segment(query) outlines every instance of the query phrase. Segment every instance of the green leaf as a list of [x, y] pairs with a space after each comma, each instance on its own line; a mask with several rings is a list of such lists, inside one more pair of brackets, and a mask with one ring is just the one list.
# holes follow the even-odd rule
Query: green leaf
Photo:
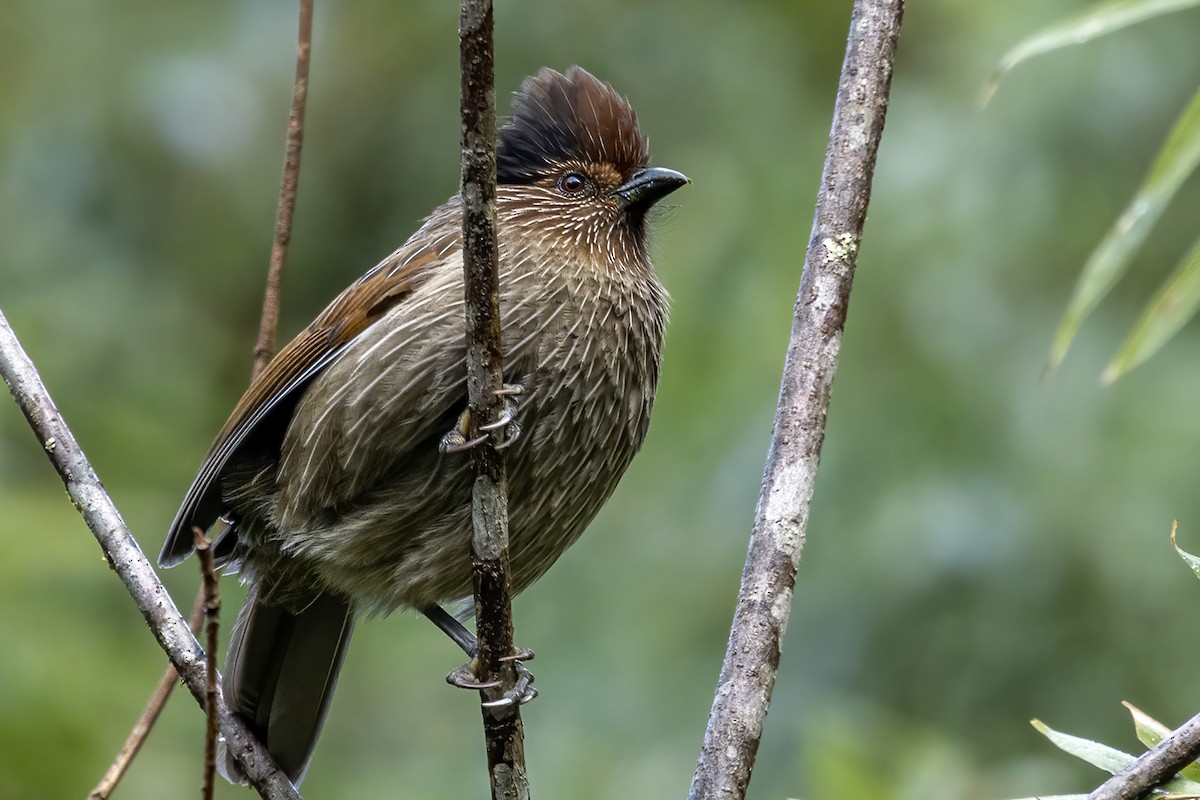
[[1111, 774], [1116, 774], [1135, 760], [1134, 756], [1106, 745], [1090, 740], [1062, 733], [1050, 728], [1037, 719], [1031, 721], [1031, 725], [1060, 749]]
[[1172, 545], [1179, 555], [1198, 577], [1200, 577], [1200, 558], [1185, 551], [1177, 545], [1176, 538], [1176, 534], [1177, 522], [1173, 522], [1172, 529], [1170, 537]]
[[1200, 4], [1200, 0], [1116, 0], [1098, 6], [1043, 29], [1021, 41], [1003, 55], [981, 93], [980, 106], [985, 106], [994, 94], [1002, 78], [1017, 65], [1031, 57], [1065, 47], [1079, 44], [1156, 16], [1189, 8]]
[[1154, 719], [1126, 701], [1121, 702], [1131, 714], [1135, 727], [1135, 731], [1138, 738], [1147, 748], [1151, 748], [1157, 744], [1170, 733], [1171, 729]]
[[1149, 358], [1189, 321], [1200, 304], [1200, 240], [1196, 241], [1192, 249], [1177, 267], [1175, 273], [1160, 289], [1148, 305], [1137, 323], [1103, 373], [1102, 380], [1106, 383], [1111, 383]]
[[[1135, 760], [1134, 756], [1112, 747], [1090, 740], [1062, 733], [1050, 728], [1037, 719], [1031, 721], [1031, 725], [1062, 750], [1111, 774], [1116, 774]], [[1200, 783], [1178, 776], [1160, 786], [1156, 793], [1166, 792], [1190, 797], [1200, 792]]]
[[[1173, 731], [1170, 728], [1154, 719], [1128, 702], [1121, 703], [1128, 709], [1133, 719], [1137, 738], [1148, 748], [1152, 748]], [[1179, 772], [1180, 777], [1193, 781], [1200, 782], [1200, 764], [1193, 762]]]
[[1179, 187], [1200, 163], [1200, 91], [1198, 91], [1175, 123], [1134, 197], [1090, 256], [1079, 277], [1073, 295], [1056, 332], [1048, 363], [1048, 369], [1053, 369], [1061, 363], [1082, 322], [1118, 280]]

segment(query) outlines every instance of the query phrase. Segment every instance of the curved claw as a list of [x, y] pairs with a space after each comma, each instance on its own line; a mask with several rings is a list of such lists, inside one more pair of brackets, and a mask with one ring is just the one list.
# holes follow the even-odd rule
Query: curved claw
[[505, 399], [503, 410], [499, 418], [492, 422], [480, 426], [480, 430], [490, 433], [497, 431], [502, 431], [506, 434], [502, 440], [493, 444], [497, 450], [501, 450], [513, 444], [521, 434], [521, 426], [517, 416], [518, 407], [516, 401], [511, 398], [522, 394], [524, 390], [522, 386], [515, 384], [507, 384], [501, 389], [496, 391], [496, 395]]
[[479, 426], [479, 430], [488, 432], [502, 428], [510, 424], [515, 419], [515, 409], [511, 406], [506, 406], [504, 412], [496, 421]]
[[505, 384], [502, 388], [495, 391], [496, 396], [504, 398], [504, 406], [499, 418], [491, 422], [478, 426], [483, 435], [468, 439], [471, 418], [469, 410], [462, 411], [454, 428], [443, 436], [439, 444], [439, 450], [443, 453], [460, 453], [471, 449], [481, 444], [498, 431], [504, 433], [504, 439], [494, 444], [496, 449], [503, 449], [514, 443], [520, 435], [521, 427], [517, 417], [517, 403], [512, 398], [523, 394], [524, 388], [518, 384]]
[[[532, 657], [531, 651], [521, 651], [513, 656], [506, 657], [502, 660], [513, 662], [517, 677], [514, 686], [501, 697], [494, 700], [481, 702], [484, 708], [495, 710], [526, 704], [538, 696], [538, 690], [533, 687], [534, 675], [514, 656], [527, 654]], [[475, 690], [497, 689], [501, 685], [498, 680], [480, 681], [475, 674], [476, 662], [472, 660], [450, 672], [446, 677], [447, 683], [457, 687]]]
[[525, 662], [535, 659], [535, 652], [526, 648], [514, 647], [514, 653], [497, 659], [502, 662]]
[[506, 708], [516, 705], [524, 705], [534, 699], [538, 696], [538, 689], [529, 686], [526, 691], [518, 696], [514, 691], [514, 695], [509, 695], [494, 701], [481, 703], [484, 708], [493, 709]]
[[515, 666], [518, 678], [512, 689], [496, 700], [483, 702], [482, 707], [490, 709], [508, 708], [516, 705], [524, 705], [538, 696], [538, 690], [532, 686], [534, 675], [517, 660]]
[[510, 446], [518, 440], [522, 432], [520, 424], [514, 421], [509, 426], [510, 435], [503, 440], [494, 445], [496, 450], [502, 450]]
[[500, 684], [499, 680], [487, 681], [480, 681], [475, 675], [473, 663], [469, 663], [460, 666], [447, 674], [446, 681], [449, 685], [467, 689], [477, 690], [497, 688]]
[[444, 436], [440, 444], [439, 449], [444, 453], [455, 453], [467, 451], [483, 443], [487, 439], [487, 435], [482, 435], [473, 439], [468, 440], [456, 431], [452, 431]]

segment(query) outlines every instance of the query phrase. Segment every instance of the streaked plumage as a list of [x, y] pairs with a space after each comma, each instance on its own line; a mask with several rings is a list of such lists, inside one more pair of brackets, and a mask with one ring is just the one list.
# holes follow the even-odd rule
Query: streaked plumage
[[[400, 607], [421, 609], [471, 594], [469, 456], [438, 449], [466, 406], [460, 209], [457, 196], [436, 210], [407, 243], [348, 288], [280, 353], [252, 383], [215, 441], [173, 524], [159, 561], [172, 566], [191, 552], [191, 526], [210, 527], [221, 514], [232, 526], [221, 545], [255, 585], [234, 634], [225, 680], [229, 702], [256, 724], [281, 765], [297, 780], [307, 765], [356, 613], [385, 613]], [[687, 180], [675, 172], [647, 169], [648, 149], [629, 103], [585, 71], [574, 67], [564, 75], [547, 69], [526, 80], [499, 139], [497, 209], [505, 381], [523, 386], [518, 408], [522, 434], [508, 449], [511, 575], [516, 593], [537, 579], [579, 535], [607, 499], [645, 437], [658, 378], [668, 298], [647, 257], [644, 214], [654, 201]]]

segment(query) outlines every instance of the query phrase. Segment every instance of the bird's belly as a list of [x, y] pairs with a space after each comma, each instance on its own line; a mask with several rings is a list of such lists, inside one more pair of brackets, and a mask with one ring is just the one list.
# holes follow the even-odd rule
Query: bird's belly
[[[367, 612], [386, 613], [403, 606], [418, 608], [471, 595], [472, 583], [470, 558], [472, 473], [467, 454], [442, 454], [437, 447], [442, 429], [385, 470], [351, 502], [330, 510], [306, 525], [288, 526], [281, 545], [285, 553], [308, 564], [308, 572], [329, 588], [352, 597]], [[643, 413], [639, 405], [630, 403], [623, 384], [604, 378], [602, 384], [579, 388], [564, 376], [534, 372], [521, 379], [527, 389], [517, 413], [523, 430], [514, 444], [507, 449], [510, 573], [514, 594], [531, 585], [576, 540], [612, 492], [639, 445], [646, 425], [628, 419], [631, 412]], [[458, 408], [444, 420], [444, 431], [452, 427]]]

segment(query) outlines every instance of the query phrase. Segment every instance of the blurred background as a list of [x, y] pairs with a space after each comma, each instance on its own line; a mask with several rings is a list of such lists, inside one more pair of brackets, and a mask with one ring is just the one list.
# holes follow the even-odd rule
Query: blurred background
[[[1181, 545], [1200, 550], [1200, 501], [1195, 474], [1200, 425], [1200, 330], [1192, 324], [1147, 365], [1105, 390], [1097, 376], [1154, 289], [1194, 238], [1200, 183], [1187, 185], [1122, 284], [1089, 321], [1061, 370], [1041, 376], [1049, 340], [1083, 259], [1123, 207], [1195, 84], [1200, 13], [1175, 15], [1018, 67], [982, 113], [974, 101], [996, 58], [1025, 34], [1086, 6], [1076, 0], [913, 0], [905, 18], [890, 110], [781, 669], [750, 798], [999, 798], [1089, 790], [1102, 774], [1061, 754], [1027, 725], [1035, 715], [1055, 727], [1137, 750], [1122, 699], [1176, 725], [1200, 708], [1194, 614], [1200, 587], [1167, 543], [1172, 518], [1179, 518]], [[596, 0], [575, 4], [507, 0], [497, 5], [498, 107], [537, 67], [582, 64], [631, 97], [657, 161], [693, 178], [660, 219], [655, 260], [675, 300], [655, 421], [642, 455], [586, 537], [515, 604], [519, 643], [535, 649], [540, 699], [525, 710], [529, 767], [535, 797], [596, 799], [683, 797], [691, 777], [725, 642], [759, 484], [845, 38], [850, 3]], [[0, 20], [0, 304], [146, 552], [154, 553], [199, 460], [247, 381], [274, 215], [294, 61], [295, 3], [14, 0]], [[104, 562], [14, 405], [0, 404], [0, 797], [83, 797], [110, 763], [166, 662], [123, 588]], [[406, 238], [426, 213], [456, 190], [458, 162], [456, 3], [318, 2], [304, 161], [280, 335], [286, 341], [342, 288]], [[304, 796], [466, 798], [487, 792], [477, 703], [441, 681], [461, 655], [426, 621], [399, 614], [359, 628]], [[191, 797], [199, 789], [202, 721], [193, 701], [179, 692], [117, 797]], [[181, 606], [189, 607], [198, 576], [189, 565], [164, 576]], [[223, 584], [227, 628], [242, 589]], [[221, 798], [253, 796], [222, 784]]]

